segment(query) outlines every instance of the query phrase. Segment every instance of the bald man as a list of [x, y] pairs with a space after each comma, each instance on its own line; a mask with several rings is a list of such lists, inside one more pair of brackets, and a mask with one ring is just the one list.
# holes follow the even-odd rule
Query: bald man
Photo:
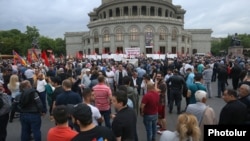
[[239, 100], [247, 106], [247, 119], [246, 123], [249, 124], [250, 124], [250, 86], [246, 84], [242, 84], [239, 88]]

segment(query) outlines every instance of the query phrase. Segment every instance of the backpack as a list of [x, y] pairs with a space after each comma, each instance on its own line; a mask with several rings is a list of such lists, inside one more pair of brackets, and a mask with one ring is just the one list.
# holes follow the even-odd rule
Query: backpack
[[8, 95], [6, 94], [0, 93], [0, 116], [1, 116], [10, 112], [11, 108], [11, 101]]

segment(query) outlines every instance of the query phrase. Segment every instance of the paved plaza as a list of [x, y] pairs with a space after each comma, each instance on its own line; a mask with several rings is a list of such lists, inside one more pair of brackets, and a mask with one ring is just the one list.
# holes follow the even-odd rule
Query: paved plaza
[[[217, 118], [218, 119], [221, 108], [225, 105], [225, 103], [222, 98], [218, 98], [214, 97], [217, 95], [217, 87], [216, 82], [213, 82], [212, 85], [212, 91], [213, 97], [210, 99], [208, 99], [207, 104], [212, 107], [215, 111]], [[7, 141], [20, 141], [21, 126], [19, 120], [20, 119], [14, 119], [13, 122], [8, 124], [8, 132]], [[41, 127], [42, 133], [42, 141], [46, 141], [47, 131], [48, 133], [49, 128], [53, 127], [54, 126], [54, 122], [52, 122], [49, 120], [49, 116], [48, 115], [43, 118], [42, 119], [42, 129]], [[174, 107], [173, 112], [174, 113], [170, 114], [167, 112], [166, 111], [167, 123], [167, 129], [172, 131], [175, 130], [175, 126], [177, 117], [178, 116], [177, 114], [176, 107]], [[142, 117], [140, 116], [138, 116], [137, 131], [138, 131], [139, 141], [146, 141], [146, 133], [145, 128], [143, 124]], [[185, 99], [183, 99], [182, 102], [182, 110], [184, 109], [185, 105]], [[231, 87], [231, 81], [231, 80], [228, 80], [228, 81], [230, 85], [227, 87]], [[160, 135], [157, 135], [157, 140], [159, 139]]]

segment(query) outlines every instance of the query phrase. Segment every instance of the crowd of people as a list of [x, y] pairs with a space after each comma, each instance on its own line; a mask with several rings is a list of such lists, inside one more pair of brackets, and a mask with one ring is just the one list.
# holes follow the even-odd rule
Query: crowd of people
[[[7, 126], [14, 121], [16, 116], [19, 116], [21, 125], [21, 141], [28, 141], [32, 138], [36, 141], [42, 141], [41, 135], [42, 117], [49, 113], [50, 120], [55, 122], [55, 126], [48, 131], [47, 138], [48, 141], [75, 141], [86, 140], [91, 141], [95, 140], [112, 141], [140, 141], [137, 131], [137, 116], [142, 116], [148, 141], [155, 141], [157, 133], [161, 135], [160, 141], [169, 140], [184, 140], [191, 139], [195, 141], [203, 140], [203, 136], [204, 125], [231, 124], [250, 124], [250, 73], [247, 61], [239, 57], [230, 60], [223, 58], [193, 58], [179, 58], [160, 60], [155, 60], [148, 58], [142, 58], [138, 59], [138, 64], [133, 64], [129, 62], [119, 62], [112, 60], [105, 60], [71, 59], [55, 63], [47, 66], [42, 62], [37, 62], [24, 66], [18, 63], [16, 64], [10, 60], [1, 60], [0, 72], [0, 93], [1, 99], [6, 99], [0, 102], [0, 141], [5, 141], [7, 136]], [[226, 104], [222, 109], [218, 120], [212, 107], [206, 104], [207, 100], [215, 96], [224, 100]], [[177, 106], [176, 112], [178, 118], [175, 132], [167, 130], [166, 114], [172, 114], [175, 110], [174, 106]], [[217, 83], [218, 91], [212, 91], [211, 89], [211, 83]], [[186, 104], [184, 110], [180, 107], [184, 97]], [[232, 82], [232, 88], [226, 88], [230, 79]], [[9, 102], [7, 106], [1, 106]]]

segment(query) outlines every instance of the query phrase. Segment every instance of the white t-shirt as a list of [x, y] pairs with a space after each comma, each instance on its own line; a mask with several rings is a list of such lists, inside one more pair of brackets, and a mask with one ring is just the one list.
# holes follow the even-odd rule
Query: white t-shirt
[[114, 83], [114, 75], [115, 75], [113, 71], [108, 71], [110, 72], [106, 71], [107, 78], [109, 83]]
[[90, 104], [86, 104], [91, 108], [92, 113], [92, 117], [93, 121], [92, 122], [96, 125], [98, 125], [98, 121], [97, 120], [101, 118], [101, 115], [99, 110], [94, 106]]
[[44, 79], [42, 80], [37, 80], [37, 88], [36, 88], [38, 92], [44, 92], [45, 90], [45, 86], [47, 83]]

